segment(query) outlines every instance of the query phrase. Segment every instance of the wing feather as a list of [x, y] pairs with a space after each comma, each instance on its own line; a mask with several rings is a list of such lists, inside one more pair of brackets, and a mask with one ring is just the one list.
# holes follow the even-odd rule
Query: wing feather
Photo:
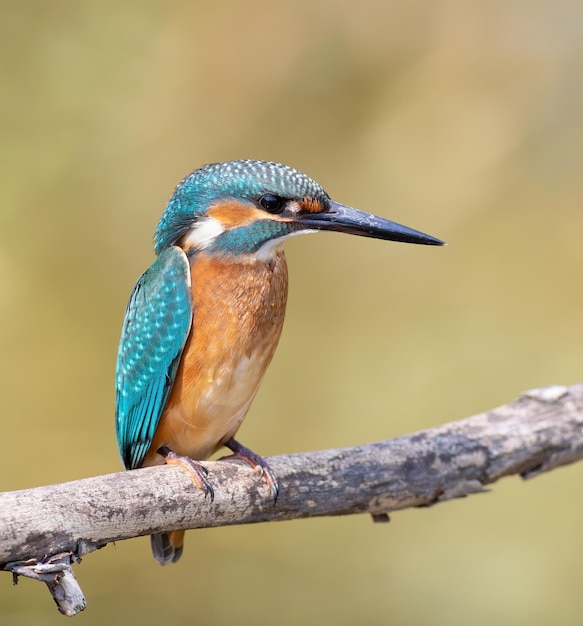
[[189, 261], [183, 251], [177, 247], [171, 247], [162, 252], [153, 264], [138, 280], [131, 295], [126, 311], [118, 353], [116, 376], [116, 431], [119, 449], [126, 468], [133, 469], [141, 465], [152, 441], [174, 381], [180, 358], [192, 323], [192, 302]]

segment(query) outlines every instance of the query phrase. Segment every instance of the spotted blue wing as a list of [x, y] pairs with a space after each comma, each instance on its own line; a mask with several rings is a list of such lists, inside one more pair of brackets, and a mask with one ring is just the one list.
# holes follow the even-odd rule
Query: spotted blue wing
[[192, 310], [190, 271], [188, 259], [179, 247], [171, 247], [162, 252], [148, 270], [140, 277], [131, 295], [126, 311], [118, 353], [116, 376], [116, 431], [119, 449], [126, 468], [132, 469], [140, 466], [150, 446], [174, 381], [181, 354], [191, 326]]

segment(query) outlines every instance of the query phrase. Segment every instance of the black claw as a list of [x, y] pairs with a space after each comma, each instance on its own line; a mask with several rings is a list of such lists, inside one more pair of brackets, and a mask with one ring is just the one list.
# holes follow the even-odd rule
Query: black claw
[[165, 458], [166, 464], [176, 464], [181, 466], [188, 470], [197, 486], [203, 491], [205, 498], [209, 495], [211, 504], [214, 500], [214, 490], [208, 479], [208, 470], [205, 465], [200, 462], [189, 457], [179, 455], [170, 450], [167, 446], [162, 446], [156, 451]]
[[224, 445], [234, 453], [219, 460], [239, 460], [244, 462], [253, 468], [266, 483], [269, 487], [275, 504], [277, 500], [279, 492], [279, 488], [277, 480], [271, 469], [265, 460], [238, 442], [234, 439], [230, 439]]

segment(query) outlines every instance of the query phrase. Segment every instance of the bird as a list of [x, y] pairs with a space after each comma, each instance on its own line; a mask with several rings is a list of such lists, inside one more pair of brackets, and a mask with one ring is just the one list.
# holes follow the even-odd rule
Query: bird
[[[318, 183], [296, 169], [272, 161], [238, 160], [204, 165], [185, 177], [176, 187], [154, 232], [155, 260], [136, 282], [126, 309], [118, 351], [116, 371], [116, 437], [125, 469], [177, 463], [188, 470], [197, 486], [212, 500], [214, 491], [203, 462], [224, 446], [233, 453], [223, 458], [246, 462], [265, 480], [275, 501], [279, 490], [277, 479], [266, 461], [234, 439], [247, 412], [276, 349], [282, 331], [288, 291], [288, 271], [282, 243], [291, 236], [322, 231], [333, 231], [383, 240], [439, 246], [445, 243], [439, 239], [377, 216], [335, 202]], [[178, 561], [183, 551], [184, 530], [151, 534], [151, 546], [155, 559], [163, 565]]]

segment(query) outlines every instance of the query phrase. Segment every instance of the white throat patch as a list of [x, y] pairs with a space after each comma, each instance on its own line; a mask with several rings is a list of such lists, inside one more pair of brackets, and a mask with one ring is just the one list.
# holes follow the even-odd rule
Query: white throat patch
[[264, 244], [254, 253], [256, 258], [263, 261], [267, 261], [273, 258], [276, 249], [288, 238], [298, 235], [317, 233], [317, 230], [307, 229], [305, 230], [295, 231], [281, 237], [268, 241]]

